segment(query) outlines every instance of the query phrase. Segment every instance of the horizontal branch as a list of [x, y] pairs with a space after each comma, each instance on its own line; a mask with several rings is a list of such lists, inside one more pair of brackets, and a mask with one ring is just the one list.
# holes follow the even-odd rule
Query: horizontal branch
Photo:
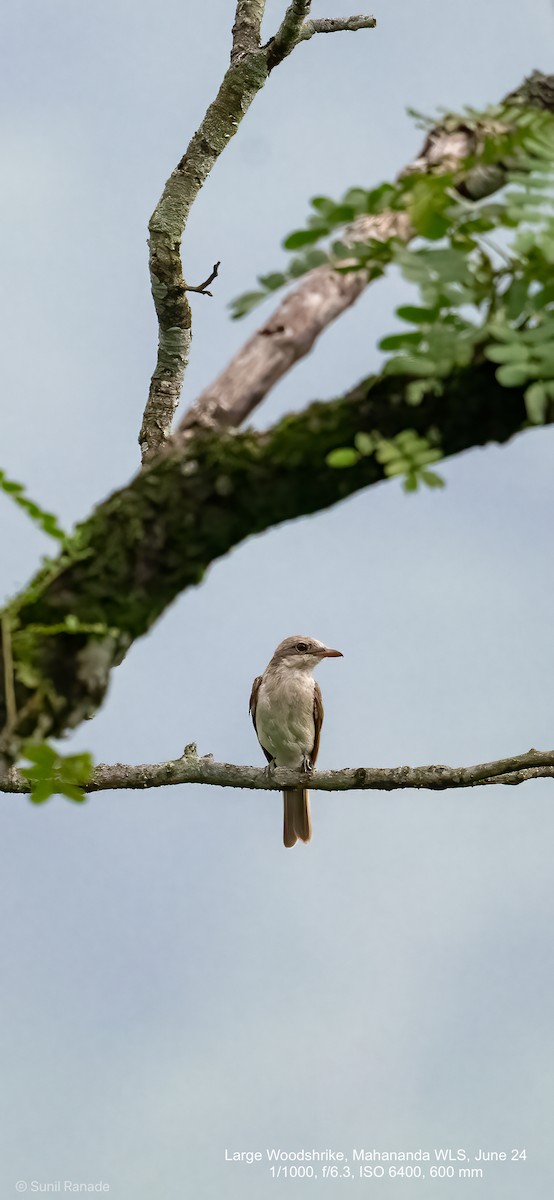
[[[85, 788], [87, 792], [129, 789], [133, 790], [185, 784], [206, 784], [214, 786], [270, 791], [279, 791], [286, 787], [308, 787], [313, 791], [353, 791], [366, 790], [387, 791], [408, 789], [441, 790], [500, 784], [518, 784], [533, 778], [554, 778], [554, 751], [541, 752], [534, 749], [522, 754], [468, 767], [451, 767], [440, 764], [416, 767], [403, 766], [390, 768], [360, 767], [307, 773], [281, 768], [271, 769], [214, 762], [210, 756], [199, 758], [191, 745], [181, 758], [160, 763], [133, 766], [124, 764], [98, 765]], [[13, 768], [0, 777], [0, 793], [29, 793], [29, 784], [22, 774]]]
[[[13, 731], [17, 737], [59, 735], [93, 713], [103, 698], [112, 669], [135, 639], [146, 632], [178, 594], [200, 582], [208, 566], [246, 538], [288, 520], [322, 510], [386, 478], [384, 465], [371, 453], [346, 470], [334, 469], [327, 464], [327, 454], [338, 447], [352, 445], [357, 433], [379, 431], [381, 438], [392, 439], [403, 430], [414, 429], [421, 436], [432, 435], [445, 457], [488, 442], [504, 442], [527, 425], [523, 388], [504, 388], [497, 382], [494, 363], [484, 362], [459, 370], [443, 382], [442, 395], [426, 395], [417, 407], [407, 401], [410, 378], [390, 375], [366, 380], [345, 396], [326, 402], [315, 402], [299, 413], [287, 415], [267, 431], [228, 432], [199, 428], [139, 473], [128, 486], [113, 494], [84, 522], [58, 562], [48, 566], [12, 605], [17, 718]], [[6, 720], [6, 695], [0, 670], [0, 729]], [[550, 401], [546, 422], [554, 422], [554, 401]]]
[[332, 33], [346, 31], [355, 31], [366, 29], [375, 28], [377, 23], [375, 18], [371, 16], [358, 15], [345, 18], [323, 18], [306, 20], [300, 29], [299, 40], [308, 40], [317, 33]]

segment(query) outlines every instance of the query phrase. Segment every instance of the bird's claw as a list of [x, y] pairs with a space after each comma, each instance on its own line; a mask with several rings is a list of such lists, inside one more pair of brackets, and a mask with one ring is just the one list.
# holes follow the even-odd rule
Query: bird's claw
[[308, 755], [304, 755], [302, 761], [302, 770], [306, 773], [313, 773], [313, 765]]

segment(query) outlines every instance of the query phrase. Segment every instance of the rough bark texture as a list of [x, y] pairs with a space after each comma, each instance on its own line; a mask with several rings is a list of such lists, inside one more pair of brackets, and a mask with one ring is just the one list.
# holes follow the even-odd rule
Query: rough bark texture
[[289, 55], [299, 41], [303, 22], [310, 12], [312, 0], [291, 0], [279, 29], [275, 35], [268, 44], [268, 65], [271, 70], [282, 61], [285, 57]]
[[331, 33], [347, 31], [355, 32], [364, 29], [375, 28], [377, 23], [375, 18], [371, 16], [358, 15], [347, 18], [322, 18], [311, 20], [306, 20], [301, 28], [299, 41], [308, 40], [317, 33]]
[[215, 101], [211, 105], [181, 160], [169, 178], [149, 224], [150, 272], [152, 291], [159, 327], [158, 355], [139, 437], [143, 461], [154, 455], [168, 438], [179, 397], [191, 343], [191, 309], [187, 298], [180, 253], [181, 240], [191, 206], [216, 161], [237, 129], [252, 100], [268, 78], [267, 56], [264, 50], [254, 49], [237, 55], [224, 78]]
[[[311, 0], [292, 0], [276, 34], [265, 47], [260, 47], [260, 28], [265, 9], [265, 0], [239, 0], [236, 6], [230, 66], [224, 77], [215, 100], [209, 107], [180, 162], [171, 174], [149, 223], [149, 264], [152, 293], [158, 319], [158, 352], [139, 436], [142, 461], [147, 461], [157, 454], [169, 437], [190, 352], [192, 319], [187, 293], [187, 287], [181, 263], [181, 242], [190, 209], [214, 164], [238, 128], [253, 99], [266, 82], [269, 73], [301, 42], [317, 31], [302, 25], [311, 7]], [[335, 23], [336, 28], [368, 28], [365, 18], [354, 18], [355, 24]]]
[[[46, 565], [21, 596], [15, 598], [3, 614], [0, 676], [0, 758], [13, 759], [22, 736], [59, 735], [93, 713], [105, 695], [110, 673], [134, 639], [144, 634], [180, 592], [200, 582], [207, 567], [247, 537], [295, 517], [323, 509], [383, 478], [383, 469], [372, 455], [344, 472], [326, 466], [326, 454], [337, 446], [351, 444], [357, 431], [377, 431], [387, 439], [409, 427], [426, 436], [433, 428], [445, 457], [491, 441], [503, 442], [526, 426], [523, 390], [499, 387], [493, 364], [477, 362], [450, 377], [440, 397], [428, 396], [417, 408], [406, 403], [407, 378], [390, 377], [368, 380], [335, 401], [313, 404], [298, 415], [287, 416], [267, 432], [224, 430], [225, 414], [216, 420], [194, 421], [184, 437], [176, 438], [126, 486], [103, 503], [79, 529], [58, 560]], [[202, 175], [234, 131], [231, 113], [249, 103], [268, 67], [258, 51], [241, 51], [182, 163], [171, 178], [153, 220], [152, 252], [160, 274], [160, 323], [167, 321], [166, 337], [180, 339], [184, 326], [173, 326], [174, 318], [186, 323], [176, 233]], [[550, 107], [554, 99], [553, 81], [536, 75], [516, 95]], [[350, 301], [342, 290], [349, 276], [329, 276], [330, 311], [341, 311]], [[431, 133], [423, 153], [444, 162], [443, 135], [449, 139], [453, 130]], [[304, 281], [306, 312], [310, 306], [314, 278]], [[307, 346], [310, 337], [298, 313], [299, 335]], [[554, 421], [553, 403], [545, 420]], [[240, 34], [253, 35], [245, 24]]]
[[260, 30], [265, 8], [266, 0], [239, 0], [236, 10], [235, 21], [232, 32], [233, 38], [231, 57], [231, 64], [237, 61], [244, 55], [250, 53], [258, 47], [260, 40]]
[[[299, 414], [287, 416], [266, 432], [217, 432], [200, 428], [181, 446], [174, 446], [100, 506], [78, 530], [75, 546], [45, 580], [37, 580], [31, 592], [12, 604], [15, 651], [22, 654], [39, 682], [33, 689], [16, 680], [17, 734], [61, 733], [95, 710], [106, 690], [109, 672], [133, 640], [146, 632], [171, 601], [183, 590], [199, 583], [209, 565], [249, 536], [296, 517], [321, 510], [383, 479], [383, 468], [372, 455], [346, 471], [327, 467], [326, 454], [339, 445], [351, 444], [356, 432], [377, 430], [388, 439], [409, 426], [424, 434], [436, 430], [446, 456], [492, 441], [504, 442], [526, 424], [523, 389], [506, 389], [497, 384], [492, 363], [461, 370], [447, 382], [445, 395], [428, 397], [417, 407], [406, 404], [406, 378], [388, 377], [369, 380], [335, 401], [314, 403]], [[40, 627], [58, 625], [69, 615], [83, 625], [101, 624], [105, 632], [43, 634]], [[5, 717], [3, 690], [0, 717]], [[554, 403], [548, 417], [554, 421]]]
[[[488, 786], [499, 783], [513, 785], [537, 778], [552, 778], [554, 774], [554, 751], [541, 752], [533, 749], [526, 753], [495, 761], [466, 767], [450, 767], [441, 764], [417, 767], [404, 766], [389, 768], [362, 767], [313, 772], [308, 775], [285, 768], [275, 768], [269, 775], [266, 768], [212, 762], [211, 756], [199, 758], [191, 745], [181, 758], [160, 763], [133, 766], [126, 764], [99, 764], [84, 789], [88, 793], [105, 790], [139, 789], [191, 783], [278, 792], [285, 788], [309, 786], [310, 791], [395, 790], [413, 789], [440, 790]], [[29, 783], [20, 772], [12, 768], [0, 777], [0, 791], [10, 793], [29, 793]]]
[[[375, 276], [371, 269], [340, 276], [329, 267], [321, 267], [307, 274], [299, 285], [285, 297], [271, 316], [246, 342], [224, 370], [205, 390], [185, 413], [179, 427], [182, 432], [198, 424], [229, 426], [240, 424], [296, 362], [309, 353], [321, 333], [356, 301]], [[459, 169], [461, 163], [479, 149], [479, 132], [469, 124], [451, 117], [430, 131], [418, 157], [405, 167], [398, 178], [413, 172], [434, 173]], [[362, 217], [352, 224], [343, 241], [366, 242], [371, 239], [382, 240], [394, 236], [408, 242], [414, 233], [405, 213], [392, 212], [373, 217]], [[476, 167], [460, 180], [458, 189], [466, 198], [477, 200], [493, 193], [505, 184], [506, 174], [502, 164], [487, 164]], [[505, 99], [510, 102], [554, 111], [554, 76], [544, 76], [536, 72]]]

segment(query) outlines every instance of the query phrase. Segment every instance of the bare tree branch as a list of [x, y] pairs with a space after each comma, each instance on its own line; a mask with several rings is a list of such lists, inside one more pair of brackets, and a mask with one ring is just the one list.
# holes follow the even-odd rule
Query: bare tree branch
[[277, 34], [264, 48], [259, 45], [260, 28], [266, 0], [239, 0], [235, 12], [231, 61], [216, 98], [210, 106], [180, 161], [169, 177], [149, 223], [149, 266], [152, 292], [159, 325], [157, 362], [153, 373], [139, 437], [143, 463], [155, 456], [169, 438], [190, 351], [192, 316], [186, 292], [203, 290], [187, 285], [183, 275], [180, 249], [186, 223], [192, 204], [216, 161], [234, 134], [258, 91], [263, 87], [271, 70], [287, 56], [298, 42], [302, 21], [309, 11], [311, 0], [295, 0], [289, 5]]
[[[204, 391], [183, 415], [178, 429], [184, 431], [196, 425], [228, 427], [240, 425], [295, 363], [309, 353], [320, 334], [355, 302], [375, 276], [371, 269], [339, 275], [331, 267], [323, 266], [307, 274], [296, 288], [287, 295], [270, 317], [245, 343], [223, 371]], [[418, 157], [406, 166], [399, 177], [415, 171], [433, 173], [456, 170], [463, 161], [478, 150], [478, 134], [469, 124], [462, 121], [455, 126], [451, 117], [430, 132]], [[393, 236], [408, 242], [413, 233], [406, 213], [386, 212], [377, 216], [361, 217], [351, 225], [343, 240], [351, 243], [386, 239]], [[480, 199], [504, 186], [506, 174], [502, 164], [486, 163], [470, 172], [458, 185], [460, 193], [470, 199]], [[511, 103], [521, 103], [554, 111], [554, 76], [544, 76], [537, 72], [506, 98]]]
[[244, 55], [256, 50], [260, 43], [260, 30], [267, 0], [238, 0], [235, 17], [235, 21], [232, 32], [233, 40], [231, 55], [231, 63], [235, 63]]
[[[313, 791], [354, 791], [367, 790], [388, 791], [409, 789], [442, 790], [501, 784], [518, 784], [533, 778], [552, 778], [554, 774], [554, 751], [541, 752], [534, 749], [522, 754], [468, 767], [450, 767], [441, 764], [417, 767], [404, 766], [389, 768], [361, 767], [306, 773], [283, 768], [256, 767], [214, 762], [210, 755], [199, 758], [192, 743], [181, 758], [160, 763], [134, 766], [125, 764], [98, 765], [84, 791], [91, 792], [107, 790], [140, 789], [187, 784], [200, 784], [278, 792], [285, 787], [308, 787]], [[29, 783], [20, 772], [13, 768], [0, 776], [0, 793], [26, 793], [30, 791]]]
[[143, 462], [157, 453], [169, 435], [188, 359], [191, 339], [191, 314], [182, 267], [180, 249], [185, 226], [192, 204], [216, 161], [234, 134], [255, 96], [264, 84], [268, 75], [266, 51], [254, 50], [234, 60], [226, 73], [216, 98], [209, 107], [180, 162], [170, 176], [149, 223], [149, 264], [152, 293], [158, 319], [159, 335], [157, 362], [152, 378], [139, 437]]
[[363, 29], [375, 28], [377, 23], [375, 18], [371, 16], [358, 15], [345, 18], [325, 18], [306, 20], [300, 29], [299, 40], [308, 40], [317, 33], [332, 33], [346, 31], [357, 31]]

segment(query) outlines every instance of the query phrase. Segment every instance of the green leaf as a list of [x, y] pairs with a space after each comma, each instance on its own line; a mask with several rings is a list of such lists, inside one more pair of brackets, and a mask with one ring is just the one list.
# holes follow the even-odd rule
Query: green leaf
[[328, 233], [327, 227], [323, 226], [319, 228], [306, 229], [294, 231], [284, 240], [283, 245], [286, 250], [295, 250], [315, 242], [319, 240]]
[[57, 752], [46, 742], [39, 742], [27, 741], [22, 744], [21, 752], [23, 757], [32, 763], [45, 768], [51, 768], [58, 758]]
[[399, 446], [404, 450], [407, 446], [411, 449], [420, 446], [424, 446], [427, 444], [425, 440], [420, 438], [416, 430], [412, 429], [405, 429], [398, 433], [394, 439], [394, 443]]
[[30, 799], [32, 803], [39, 804], [46, 802], [52, 795], [56, 794], [56, 789], [51, 780], [44, 780], [34, 785], [30, 793]]
[[60, 786], [59, 792], [67, 798], [76, 802], [84, 802], [86, 799], [86, 795], [83, 789], [64, 781]]
[[382, 438], [379, 442], [375, 452], [377, 460], [382, 464], [387, 462], [398, 459], [399, 455], [398, 449], [394, 442]]
[[85, 752], [75, 755], [65, 757], [61, 759], [62, 769], [62, 778], [67, 781], [73, 783], [77, 782], [82, 783], [88, 782], [92, 774], [93, 768], [93, 759], [90, 753]]
[[403, 375], [432, 376], [436, 374], [436, 364], [431, 358], [421, 355], [404, 355], [393, 359], [385, 364], [384, 371], [387, 374]]
[[433, 462], [439, 461], [443, 456], [442, 452], [439, 449], [426, 446], [427, 448], [416, 451], [413, 456], [413, 461], [418, 467], [422, 467]]
[[419, 325], [432, 324], [438, 317], [440, 310], [438, 307], [428, 308], [405, 305], [396, 309], [396, 315], [403, 320]]
[[266, 298], [266, 291], [258, 291], [245, 292], [232, 301], [230, 306], [231, 310], [232, 319], [239, 319], [250, 312]]
[[58, 524], [55, 515], [40, 508], [40, 506], [26, 496], [24, 486], [18, 482], [8, 479], [4, 471], [0, 469], [0, 489], [10, 496], [45, 533], [61, 542], [66, 541], [66, 535]]
[[366, 213], [367, 198], [368, 194], [365, 189], [353, 187], [348, 190], [343, 198], [343, 203], [352, 207], [360, 213]]
[[374, 451], [377, 444], [374, 438], [366, 432], [358, 432], [355, 436], [354, 440], [356, 448], [360, 455], [365, 456], [371, 455]]
[[435, 472], [427, 470], [420, 470], [420, 479], [429, 487], [434, 488], [441, 488], [445, 487], [445, 480]]
[[451, 248], [444, 249], [433, 249], [417, 251], [418, 255], [427, 268], [435, 272], [442, 283], [452, 283], [461, 284], [471, 282], [465, 252]]
[[308, 269], [304, 257], [298, 257], [291, 259], [289, 265], [289, 275], [293, 278], [298, 278], [305, 274]]
[[327, 220], [334, 225], [342, 225], [352, 221], [357, 215], [355, 208], [352, 206], [341, 202], [340, 204], [334, 205], [327, 215]]
[[521, 363], [522, 365], [528, 361], [529, 357], [529, 352], [522, 342], [512, 342], [510, 343], [492, 343], [484, 347], [484, 355], [491, 361], [497, 363]]
[[334, 208], [335, 202], [330, 198], [322, 196], [315, 196], [310, 201], [311, 206], [324, 215], [325, 215]]
[[332, 243], [332, 253], [335, 258], [339, 260], [350, 259], [353, 257], [352, 252], [352, 247], [340, 241], [336, 241]]
[[542, 384], [535, 383], [526, 389], [524, 396], [525, 405], [528, 419], [531, 423], [539, 425], [544, 423], [548, 409], [548, 396]]
[[83, 785], [90, 779], [93, 769], [93, 760], [91, 755], [85, 752], [65, 757], [57, 752], [49, 744], [30, 741], [23, 744], [22, 755], [35, 765], [29, 767], [21, 766], [21, 772], [29, 782], [31, 789], [31, 800], [35, 803], [43, 803], [55, 794], [65, 795], [69, 799], [80, 802], [84, 800]]
[[430, 176], [419, 179], [413, 184], [411, 191], [407, 198], [407, 209], [416, 232], [429, 240], [437, 240], [441, 238], [448, 232], [449, 222], [443, 214], [444, 210], [450, 202], [449, 198], [445, 194], [445, 188], [451, 184], [451, 176]]
[[286, 275], [282, 273], [275, 272], [262, 276], [258, 276], [261, 286], [270, 291], [273, 291], [278, 289], [285, 285], [287, 281]]
[[520, 333], [501, 321], [490, 321], [488, 324], [488, 331], [498, 340], [508, 342], [519, 341]]
[[327, 454], [326, 459], [327, 465], [333, 468], [346, 468], [354, 466], [359, 460], [360, 454], [352, 448], [345, 447], [336, 449]]
[[526, 367], [519, 364], [514, 364], [511, 363], [500, 366], [496, 372], [496, 377], [499, 383], [506, 387], [519, 387], [526, 383], [529, 377], [529, 373]]
[[388, 477], [392, 477], [410, 472], [412, 467], [410, 459], [397, 457], [384, 465], [384, 469], [385, 473]]
[[378, 343], [380, 349], [385, 351], [392, 350], [401, 349], [405, 347], [415, 346], [419, 345], [422, 339], [422, 335], [420, 331], [416, 331], [387, 336]]
[[406, 492], [415, 492], [418, 488], [418, 476], [413, 472], [408, 474], [403, 482], [403, 487]]
[[413, 380], [409, 382], [406, 388], [406, 400], [408, 404], [415, 406], [419, 405], [422, 401], [424, 397], [429, 391], [427, 379], [422, 379], [420, 380]]
[[377, 214], [392, 206], [393, 201], [399, 196], [399, 189], [397, 185], [392, 185], [386, 182], [367, 192], [366, 207], [367, 214]]
[[307, 270], [311, 270], [319, 266], [326, 264], [329, 260], [329, 255], [324, 250], [318, 249], [311, 249], [306, 252], [304, 256], [304, 262]]

